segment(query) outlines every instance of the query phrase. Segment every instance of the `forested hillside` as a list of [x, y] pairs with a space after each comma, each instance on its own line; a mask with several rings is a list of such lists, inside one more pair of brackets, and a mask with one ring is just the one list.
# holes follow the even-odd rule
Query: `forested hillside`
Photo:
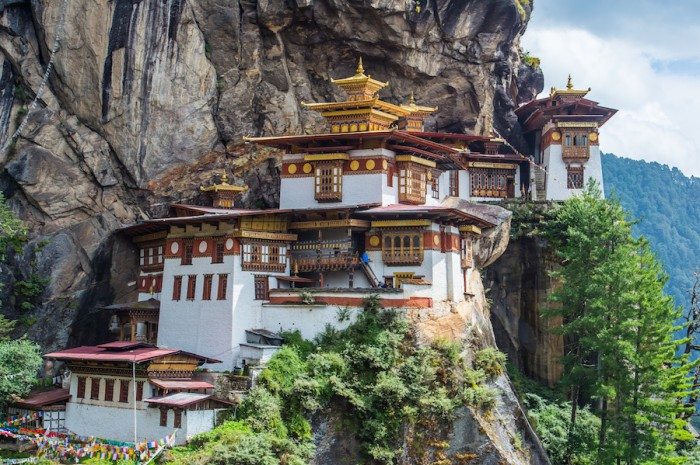
[[618, 157], [612, 154], [603, 154], [602, 160], [606, 197], [617, 196], [622, 204], [639, 222], [634, 228], [636, 233], [645, 235], [650, 241], [653, 249], [663, 264], [670, 277], [667, 289], [677, 302], [687, 308], [689, 298], [688, 292], [692, 285], [693, 271], [700, 271], [700, 178], [684, 176], [680, 170], [654, 162], [647, 162]]

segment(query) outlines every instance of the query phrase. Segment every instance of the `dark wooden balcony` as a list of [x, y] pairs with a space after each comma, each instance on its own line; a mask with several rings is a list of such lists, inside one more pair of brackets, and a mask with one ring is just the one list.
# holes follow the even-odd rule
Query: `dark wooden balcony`
[[590, 155], [589, 146], [568, 146], [564, 145], [562, 148], [562, 155], [563, 159], [572, 160], [579, 160], [584, 161], [589, 159]]
[[391, 266], [406, 265], [421, 265], [423, 261], [423, 250], [416, 250], [414, 251], [383, 251], [382, 256], [384, 263]]
[[358, 253], [351, 249], [339, 250], [330, 250], [326, 249], [320, 252], [312, 253], [307, 252], [301, 253], [292, 252], [292, 269], [295, 272], [320, 272], [348, 270], [356, 267], [359, 263], [359, 258]]

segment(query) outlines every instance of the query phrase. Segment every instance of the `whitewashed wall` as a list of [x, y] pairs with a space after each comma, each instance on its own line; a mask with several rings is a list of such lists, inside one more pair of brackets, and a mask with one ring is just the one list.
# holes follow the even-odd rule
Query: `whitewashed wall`
[[[568, 189], [567, 184], [567, 175], [566, 164], [562, 157], [562, 145], [551, 145], [544, 150], [544, 160], [547, 172], [547, 181], [546, 200], [565, 200], [573, 196], [581, 193], [583, 189]], [[584, 168], [584, 187], [591, 178], [597, 181], [602, 189], [604, 189], [602, 171], [602, 166], [599, 146], [595, 145], [589, 146], [590, 156], [589, 160], [583, 164]], [[574, 163], [575, 166], [580, 164]]]

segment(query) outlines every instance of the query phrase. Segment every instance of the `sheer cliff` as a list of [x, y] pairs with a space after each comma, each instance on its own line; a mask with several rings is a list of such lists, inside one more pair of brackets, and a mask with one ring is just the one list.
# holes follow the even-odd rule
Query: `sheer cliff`
[[[26, 322], [30, 335], [49, 349], [94, 339], [93, 309], [122, 295], [127, 286], [114, 286], [125, 263], [112, 263], [112, 230], [159, 211], [166, 202], [194, 196], [197, 187], [213, 170], [225, 168], [254, 187], [245, 201], [250, 205], [275, 205], [275, 163], [266, 161], [270, 154], [241, 147], [242, 135], [312, 132], [322, 125], [318, 117], [300, 106], [300, 102], [334, 98], [328, 78], [350, 73], [360, 55], [372, 76], [392, 83], [385, 98], [400, 103], [413, 91], [418, 99], [441, 107], [431, 126], [438, 130], [486, 132], [492, 125], [517, 143], [519, 135], [513, 110], [518, 103], [531, 98], [543, 87], [542, 73], [520, 62], [519, 41], [529, 18], [531, 2], [523, 0], [352, 0], [117, 0], [3, 1], [0, 16], [0, 141], [4, 144], [29, 111], [29, 119], [19, 138], [0, 155], [0, 188], [12, 208], [30, 225], [33, 239], [23, 255], [14, 257], [14, 268], [3, 273], [5, 312]], [[41, 303], [21, 314], [13, 306], [13, 282], [31, 275], [33, 271], [47, 280]], [[34, 109], [29, 104], [39, 90], [57, 34], [60, 38], [49, 83]]]

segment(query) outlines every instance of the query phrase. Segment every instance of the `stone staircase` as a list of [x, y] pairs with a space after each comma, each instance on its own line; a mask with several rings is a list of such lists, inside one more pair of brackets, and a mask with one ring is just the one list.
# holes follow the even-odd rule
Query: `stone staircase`
[[534, 168], [535, 186], [535, 196], [534, 200], [539, 201], [546, 201], [546, 173], [544, 169], [540, 169]]

